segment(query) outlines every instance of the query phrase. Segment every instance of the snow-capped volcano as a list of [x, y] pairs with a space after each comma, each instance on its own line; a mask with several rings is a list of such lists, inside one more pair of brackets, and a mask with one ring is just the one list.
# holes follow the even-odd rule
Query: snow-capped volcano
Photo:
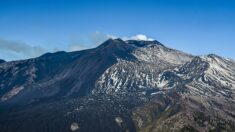
[[0, 105], [3, 110], [0, 114], [0, 130], [5, 132], [18, 131], [33, 131], [37, 132], [44, 131], [126, 131], [170, 131], [174, 129], [174, 131], [232, 131], [235, 127], [234, 101], [235, 93], [235, 62], [231, 60], [211, 54], [206, 56], [195, 56], [173, 49], [167, 47], [155, 40], [132, 40], [110, 39], [95, 48], [81, 51], [67, 52], [48, 53], [36, 58], [27, 60], [7, 62], [0, 62]]

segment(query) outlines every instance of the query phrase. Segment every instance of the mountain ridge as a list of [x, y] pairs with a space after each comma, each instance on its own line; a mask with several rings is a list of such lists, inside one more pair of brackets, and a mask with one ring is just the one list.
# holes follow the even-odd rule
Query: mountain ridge
[[[150, 131], [182, 131], [232, 131], [235, 126], [235, 114], [233, 111], [235, 99], [235, 63], [231, 60], [211, 54], [204, 56], [195, 56], [173, 49], [167, 47], [157, 41], [140, 41], [132, 40], [124, 41], [120, 39], [110, 39], [95, 48], [80, 51], [48, 53], [36, 58], [19, 61], [4, 62], [0, 64], [0, 106], [7, 110], [0, 111], [0, 129], [5, 132], [16, 131], [55, 131], [59, 132], [70, 131]], [[79, 127], [75, 130], [69, 128], [75, 124]], [[96, 129], [90, 129], [92, 127]]]

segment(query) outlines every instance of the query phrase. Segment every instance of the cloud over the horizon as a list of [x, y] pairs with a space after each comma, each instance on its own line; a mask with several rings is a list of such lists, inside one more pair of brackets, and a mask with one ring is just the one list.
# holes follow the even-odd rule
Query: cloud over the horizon
[[87, 49], [90, 47], [79, 44], [71, 44], [68, 46], [68, 50], [69, 52], [72, 51], [77, 51]]
[[39, 44], [39, 46], [32, 46], [29, 44], [23, 42], [8, 40], [4, 39], [0, 39], [0, 59], [3, 59], [8, 61], [12, 60], [25, 59], [37, 57], [47, 52], [51, 52], [62, 51], [62, 50], [71, 52], [72, 51], [77, 51], [96, 47], [108, 39], [112, 38], [113, 39], [120, 38], [124, 40], [138, 40], [151, 41], [155, 39], [150, 38], [143, 34], [138, 34], [133, 36], [127, 37], [126, 36], [122, 37], [121, 37], [114, 35], [105, 34], [98, 31], [95, 32], [90, 34], [84, 37], [77, 37], [73, 40], [71, 40], [67, 45], [66, 43], [64, 48], [52, 47], [55, 48], [51, 50], [46, 48], [42, 48]]
[[74, 42], [68, 46], [68, 51], [75, 51], [87, 49], [89, 48], [93, 48], [104, 42], [106, 40], [112, 38], [110, 39], [115, 39], [120, 38], [125, 41], [128, 40], [140, 40], [147, 41], [151, 41], [155, 40], [143, 34], [138, 34], [133, 36], [127, 37], [128, 36], [120, 37], [115, 35], [105, 34], [101, 33], [103, 32], [95, 31], [97, 32], [92, 33], [85, 38], [86, 40], [86, 42]]
[[13, 41], [2, 39], [0, 39], [0, 58], [3, 59], [9, 60], [24, 59], [35, 57], [39, 56], [46, 52], [47, 51], [43, 48], [39, 46], [31, 46], [25, 43], [21, 42]]
[[148, 41], [152, 41], [155, 39], [151, 38], [150, 38], [143, 34], [137, 34], [137, 35], [129, 37], [124, 37], [121, 39], [128, 40], [139, 40]]
[[124, 40], [138, 40], [149, 41], [153, 41], [154, 39], [147, 36], [143, 34], [136, 34], [136, 35], [128, 37], [118, 37], [114, 35], [107, 35], [108, 38], [113, 38], [111, 39], [120, 38]]
[[75, 51], [82, 50], [86, 49], [93, 48], [102, 43], [106, 40], [110, 38], [111, 37], [107, 37], [109, 36], [98, 31], [96, 31], [86, 36], [81, 39], [78, 38], [80, 37], [78, 37], [69, 44], [68, 43], [67, 51]]

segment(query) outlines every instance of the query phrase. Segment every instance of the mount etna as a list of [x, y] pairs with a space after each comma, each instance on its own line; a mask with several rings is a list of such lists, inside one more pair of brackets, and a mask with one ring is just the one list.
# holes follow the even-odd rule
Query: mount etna
[[77, 132], [133, 132], [137, 131], [144, 132], [217, 132], [226, 131], [231, 132], [235, 131], [235, 60], [229, 59], [212, 54], [201, 56], [196, 56], [173, 49], [167, 47], [155, 40], [151, 41], [135, 40], [110, 39], [95, 48], [80, 51], [48, 53], [36, 58], [8, 62], [0, 59], [0, 132], [68, 132], [72, 131]]

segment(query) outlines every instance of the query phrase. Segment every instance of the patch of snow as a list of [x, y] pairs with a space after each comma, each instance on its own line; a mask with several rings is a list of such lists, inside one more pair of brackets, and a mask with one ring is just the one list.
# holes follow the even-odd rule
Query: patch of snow
[[79, 126], [77, 122], [73, 122], [70, 127], [71, 131], [77, 131], [79, 128]]
[[10, 91], [4, 95], [2, 96], [1, 100], [4, 101], [5, 101], [11, 98], [16, 95], [22, 90], [25, 88], [22, 86], [19, 87], [16, 87], [14, 88]]
[[115, 121], [120, 127], [123, 122], [123, 119], [120, 117], [115, 117]]
[[159, 92], [154, 92], [150, 94], [153, 95], [154, 95], [162, 93], [162, 91], [157, 91]]
[[172, 106], [170, 105], [168, 105], [165, 110], [166, 111]]

